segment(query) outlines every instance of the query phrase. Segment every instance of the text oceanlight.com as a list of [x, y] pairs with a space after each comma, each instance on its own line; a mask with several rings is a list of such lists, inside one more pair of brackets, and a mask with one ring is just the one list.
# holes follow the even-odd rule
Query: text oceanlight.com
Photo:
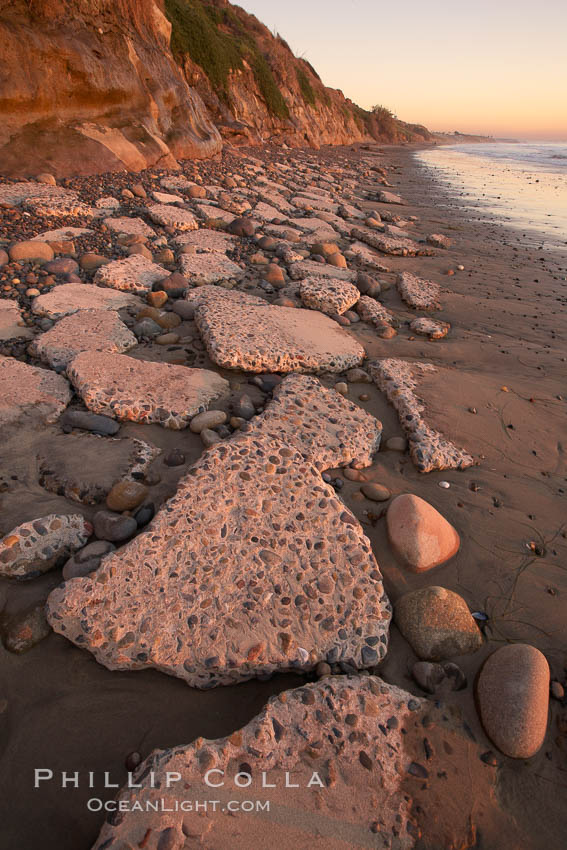
[[191, 812], [199, 813], [214, 812], [270, 812], [270, 800], [230, 800], [226, 802], [218, 800], [169, 800], [164, 799], [139, 801], [135, 800], [103, 800], [99, 798], [90, 798], [87, 803], [87, 808], [94, 812], [102, 811], [111, 812], [156, 812], [160, 813]]

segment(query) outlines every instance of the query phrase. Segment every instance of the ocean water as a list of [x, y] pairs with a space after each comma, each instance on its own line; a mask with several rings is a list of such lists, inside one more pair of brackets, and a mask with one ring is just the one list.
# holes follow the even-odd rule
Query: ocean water
[[526, 240], [549, 249], [567, 249], [567, 142], [519, 142], [515, 143], [484, 143], [441, 146], [416, 152], [415, 157], [422, 166], [468, 209], [476, 214], [470, 217], [490, 219], [519, 229], [526, 233]]

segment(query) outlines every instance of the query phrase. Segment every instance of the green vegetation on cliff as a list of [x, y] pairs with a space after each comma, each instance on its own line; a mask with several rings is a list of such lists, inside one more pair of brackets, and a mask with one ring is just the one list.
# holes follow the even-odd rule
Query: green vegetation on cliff
[[315, 106], [317, 99], [315, 91], [312, 86], [306, 73], [300, 66], [297, 66], [296, 73], [302, 95], [305, 102], [310, 105]]
[[[261, 94], [271, 114], [282, 119], [289, 118], [289, 110], [267, 60], [260, 50], [252, 33], [244, 29], [234, 10], [227, 8], [220, 9], [200, 0], [165, 0], [165, 12], [172, 25], [171, 45], [174, 56], [180, 61], [185, 53], [205, 72], [218, 96], [229, 102], [229, 76], [231, 72], [242, 68], [244, 59], [252, 69]], [[225, 31], [221, 26], [230, 29]]]

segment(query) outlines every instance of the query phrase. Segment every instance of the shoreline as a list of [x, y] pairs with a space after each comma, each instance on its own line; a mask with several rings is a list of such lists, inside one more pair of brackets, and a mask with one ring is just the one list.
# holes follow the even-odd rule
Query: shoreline
[[[522, 245], [523, 235], [501, 224], [467, 220], [466, 211], [413, 161], [413, 148], [375, 145], [383, 154], [392, 188], [406, 199], [403, 214], [418, 215], [418, 234], [444, 232], [453, 239], [454, 246], [431, 257], [387, 258], [391, 273], [375, 276], [392, 284], [397, 271], [406, 270], [442, 284], [441, 307], [433, 316], [452, 325], [447, 339], [436, 341], [412, 337], [405, 323], [416, 315], [402, 305], [394, 285], [380, 300], [401, 319], [398, 336], [383, 341], [363, 322], [350, 328], [372, 359], [383, 357], [425, 359], [449, 371], [443, 383], [430, 380], [424, 393], [429, 418], [447, 437], [482, 460], [469, 470], [419, 474], [405, 453], [379, 451], [368, 474], [395, 493], [414, 492], [435, 506], [458, 530], [463, 544], [457, 557], [428, 575], [410, 575], [397, 565], [388, 547], [384, 521], [369, 502], [358, 498], [359, 484], [345, 479], [340, 496], [369, 536], [391, 601], [410, 590], [436, 583], [462, 594], [472, 611], [487, 612], [486, 641], [479, 653], [457, 659], [468, 679], [468, 688], [451, 694], [449, 701], [462, 716], [478, 742], [487, 742], [474, 705], [472, 686], [482, 661], [505, 641], [523, 640], [541, 649], [550, 662], [552, 679], [563, 680], [567, 630], [561, 610], [567, 590], [565, 534], [561, 527], [565, 510], [565, 463], [561, 438], [565, 423], [565, 401], [561, 398], [565, 365], [565, 284], [556, 279], [565, 260], [546, 256], [543, 264], [535, 247]], [[70, 770], [86, 769], [125, 777], [124, 759], [136, 749], [145, 756], [154, 748], [186, 744], [197, 737], [215, 738], [235, 731], [261, 710], [269, 696], [303, 683], [306, 678], [290, 674], [200, 693], [157, 671], [110, 672], [59, 635], [52, 634], [27, 655], [15, 656], [2, 651], [3, 695], [11, 701], [10, 720], [1, 738], [5, 797], [14, 801], [3, 827], [10, 846], [27, 846], [21, 834], [40, 836], [49, 820], [51, 834], [44, 839], [45, 850], [87, 848], [96, 839], [102, 817], [86, 812], [87, 789], [30, 792], [30, 772], [35, 765]], [[545, 850], [562, 830], [560, 797], [550, 799], [549, 789], [561, 785], [563, 753], [555, 740], [559, 703], [553, 702], [545, 747], [526, 765], [502, 757], [499, 769], [500, 797], [527, 837], [526, 850]], [[379, 670], [385, 681], [421, 695], [410, 674], [412, 653], [394, 625], [387, 655]], [[384, 424], [383, 442], [402, 433], [396, 413], [376, 387], [368, 385], [369, 400], [361, 405]], [[38, 582], [9, 588], [9, 597], [27, 598], [60, 582], [58, 574], [48, 574]], [[316, 156], [323, 167], [343, 156], [364, 157], [366, 150], [324, 149]], [[277, 149], [251, 149], [245, 154], [277, 163]], [[151, 425], [156, 444], [168, 449], [174, 437]], [[543, 545], [543, 556], [535, 556], [527, 547], [531, 540]], [[166, 479], [161, 496], [175, 491], [176, 477]], [[190, 443], [189, 458], [199, 457], [200, 443]], [[112, 180], [136, 182], [136, 174]], [[449, 481], [450, 489], [439, 488], [439, 481]], [[376, 182], [362, 186], [376, 192]]]

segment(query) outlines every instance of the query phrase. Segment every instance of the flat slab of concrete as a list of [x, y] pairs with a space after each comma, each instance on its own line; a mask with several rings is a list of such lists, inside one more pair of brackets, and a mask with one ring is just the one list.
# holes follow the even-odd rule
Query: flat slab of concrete
[[215, 372], [164, 363], [139, 360], [120, 354], [88, 351], [80, 354], [68, 365], [67, 372], [71, 381], [88, 408], [92, 412], [109, 416], [118, 420], [159, 424], [177, 431], [187, 427], [192, 417], [208, 408], [211, 402], [228, 393], [230, 384]]
[[81, 352], [92, 351], [102, 351], [122, 353], [137, 345], [137, 339], [115, 312], [107, 310], [83, 310], [69, 316], [62, 318], [54, 327], [37, 337], [29, 347], [31, 352], [54, 369], [64, 369], [70, 361]]
[[195, 321], [212, 361], [224, 368], [255, 372], [317, 372], [322, 371], [339, 372], [361, 363], [365, 355], [364, 348], [349, 334], [330, 318], [315, 311], [268, 305], [260, 299], [237, 293], [238, 298], [218, 294], [213, 286], [212, 290], [196, 310]]
[[152, 262], [142, 255], [132, 255], [120, 260], [113, 261], [98, 269], [94, 277], [94, 282], [123, 291], [146, 293], [151, 290], [153, 283], [167, 277], [168, 273], [163, 267]]
[[111, 289], [90, 284], [78, 284], [70, 283], [54, 287], [49, 292], [36, 297], [32, 302], [32, 312], [37, 315], [55, 319], [84, 310], [94, 309], [101, 310], [118, 310], [125, 307], [142, 308], [142, 302], [134, 295]]
[[14, 423], [47, 424], [55, 422], [71, 400], [71, 390], [67, 379], [48, 370], [32, 366], [8, 357], [0, 356], [0, 426]]

